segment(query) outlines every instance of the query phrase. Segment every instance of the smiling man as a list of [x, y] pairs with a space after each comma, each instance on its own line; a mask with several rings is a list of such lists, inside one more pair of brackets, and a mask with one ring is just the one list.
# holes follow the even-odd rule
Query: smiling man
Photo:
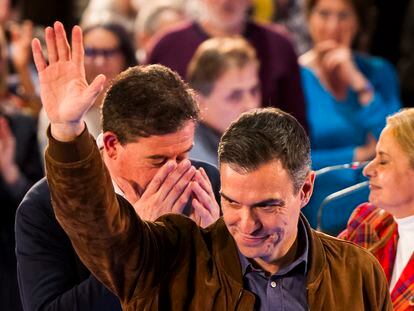
[[[56, 46], [60, 55], [47, 65], [42, 55], [40, 44], [36, 39], [33, 44], [33, 54], [40, 77], [42, 101], [50, 119], [49, 146], [46, 155], [47, 175], [56, 216], [84, 263], [100, 281], [119, 297], [124, 310], [387, 310], [392, 310], [384, 272], [374, 257], [367, 250], [312, 230], [300, 211], [308, 202], [313, 190], [314, 174], [310, 169], [310, 144], [304, 129], [293, 116], [274, 108], [257, 110], [243, 114], [224, 134], [219, 144], [219, 164], [221, 173], [223, 217], [204, 230], [182, 215], [167, 215], [149, 223], [137, 217], [132, 205], [121, 197], [115, 195], [109, 175], [103, 164], [98, 150], [85, 127], [82, 117], [104, 83], [104, 77], [99, 77], [89, 86], [81, 75], [82, 61], [81, 29], [74, 27], [72, 49], [67, 42], [61, 26], [56, 24], [53, 36], [45, 35], [49, 46]], [[153, 68], [141, 67], [142, 79], [151, 74]], [[166, 174], [174, 169], [174, 163], [167, 161], [164, 166]], [[176, 85], [170, 84], [157, 89], [160, 95]], [[72, 87], [72, 92], [66, 92], [67, 87]]]

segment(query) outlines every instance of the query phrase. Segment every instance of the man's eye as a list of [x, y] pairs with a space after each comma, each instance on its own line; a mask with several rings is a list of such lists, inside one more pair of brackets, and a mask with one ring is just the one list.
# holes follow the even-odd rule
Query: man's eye
[[153, 160], [152, 165], [156, 167], [160, 167], [166, 163], [167, 159], [164, 158], [162, 159]]
[[266, 205], [262, 206], [258, 206], [259, 209], [264, 212], [271, 212], [278, 208], [280, 206], [274, 205]]
[[234, 209], [240, 207], [240, 204], [238, 204], [235, 202], [231, 201], [224, 197], [221, 197], [222, 204], [224, 204], [224, 205]]
[[331, 12], [327, 10], [318, 10], [317, 13], [318, 13], [320, 17], [324, 18], [328, 18], [331, 14]]
[[241, 101], [243, 95], [241, 91], [235, 91], [231, 93], [227, 98], [229, 101], [233, 102], [237, 102]]

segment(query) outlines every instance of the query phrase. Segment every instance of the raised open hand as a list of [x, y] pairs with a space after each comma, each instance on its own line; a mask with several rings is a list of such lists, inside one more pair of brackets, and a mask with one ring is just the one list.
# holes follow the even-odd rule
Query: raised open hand
[[84, 115], [93, 104], [96, 98], [102, 90], [105, 79], [105, 75], [98, 75], [90, 85], [86, 82], [84, 63], [84, 49], [82, 39], [82, 31], [79, 26], [75, 26], [72, 31], [72, 47], [69, 45], [63, 25], [59, 22], [55, 22], [54, 27], [47, 27], [45, 30], [45, 38], [49, 63], [48, 65], [42, 53], [40, 42], [37, 38], [32, 41], [32, 50], [35, 63], [39, 76], [42, 103], [49, 119], [51, 123], [51, 133], [57, 139], [63, 141], [68, 141], [73, 139], [83, 131], [84, 125], [82, 118]]

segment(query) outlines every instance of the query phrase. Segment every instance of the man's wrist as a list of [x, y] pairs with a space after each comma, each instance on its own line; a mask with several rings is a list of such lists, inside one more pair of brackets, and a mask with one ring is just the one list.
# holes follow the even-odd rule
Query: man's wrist
[[51, 123], [51, 133], [52, 137], [58, 141], [63, 142], [68, 142], [73, 140], [77, 137], [84, 131], [85, 127], [85, 123], [82, 121], [77, 121], [79, 122], [61, 123]]

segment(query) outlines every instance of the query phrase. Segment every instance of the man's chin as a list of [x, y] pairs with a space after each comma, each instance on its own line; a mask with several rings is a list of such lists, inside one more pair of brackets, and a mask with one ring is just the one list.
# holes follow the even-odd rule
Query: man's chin
[[255, 259], [256, 258], [266, 257], [268, 255], [268, 251], [266, 251], [266, 247], [264, 245], [256, 246], [248, 246], [241, 244], [237, 244], [238, 248], [242, 255], [246, 257], [247, 258]]

